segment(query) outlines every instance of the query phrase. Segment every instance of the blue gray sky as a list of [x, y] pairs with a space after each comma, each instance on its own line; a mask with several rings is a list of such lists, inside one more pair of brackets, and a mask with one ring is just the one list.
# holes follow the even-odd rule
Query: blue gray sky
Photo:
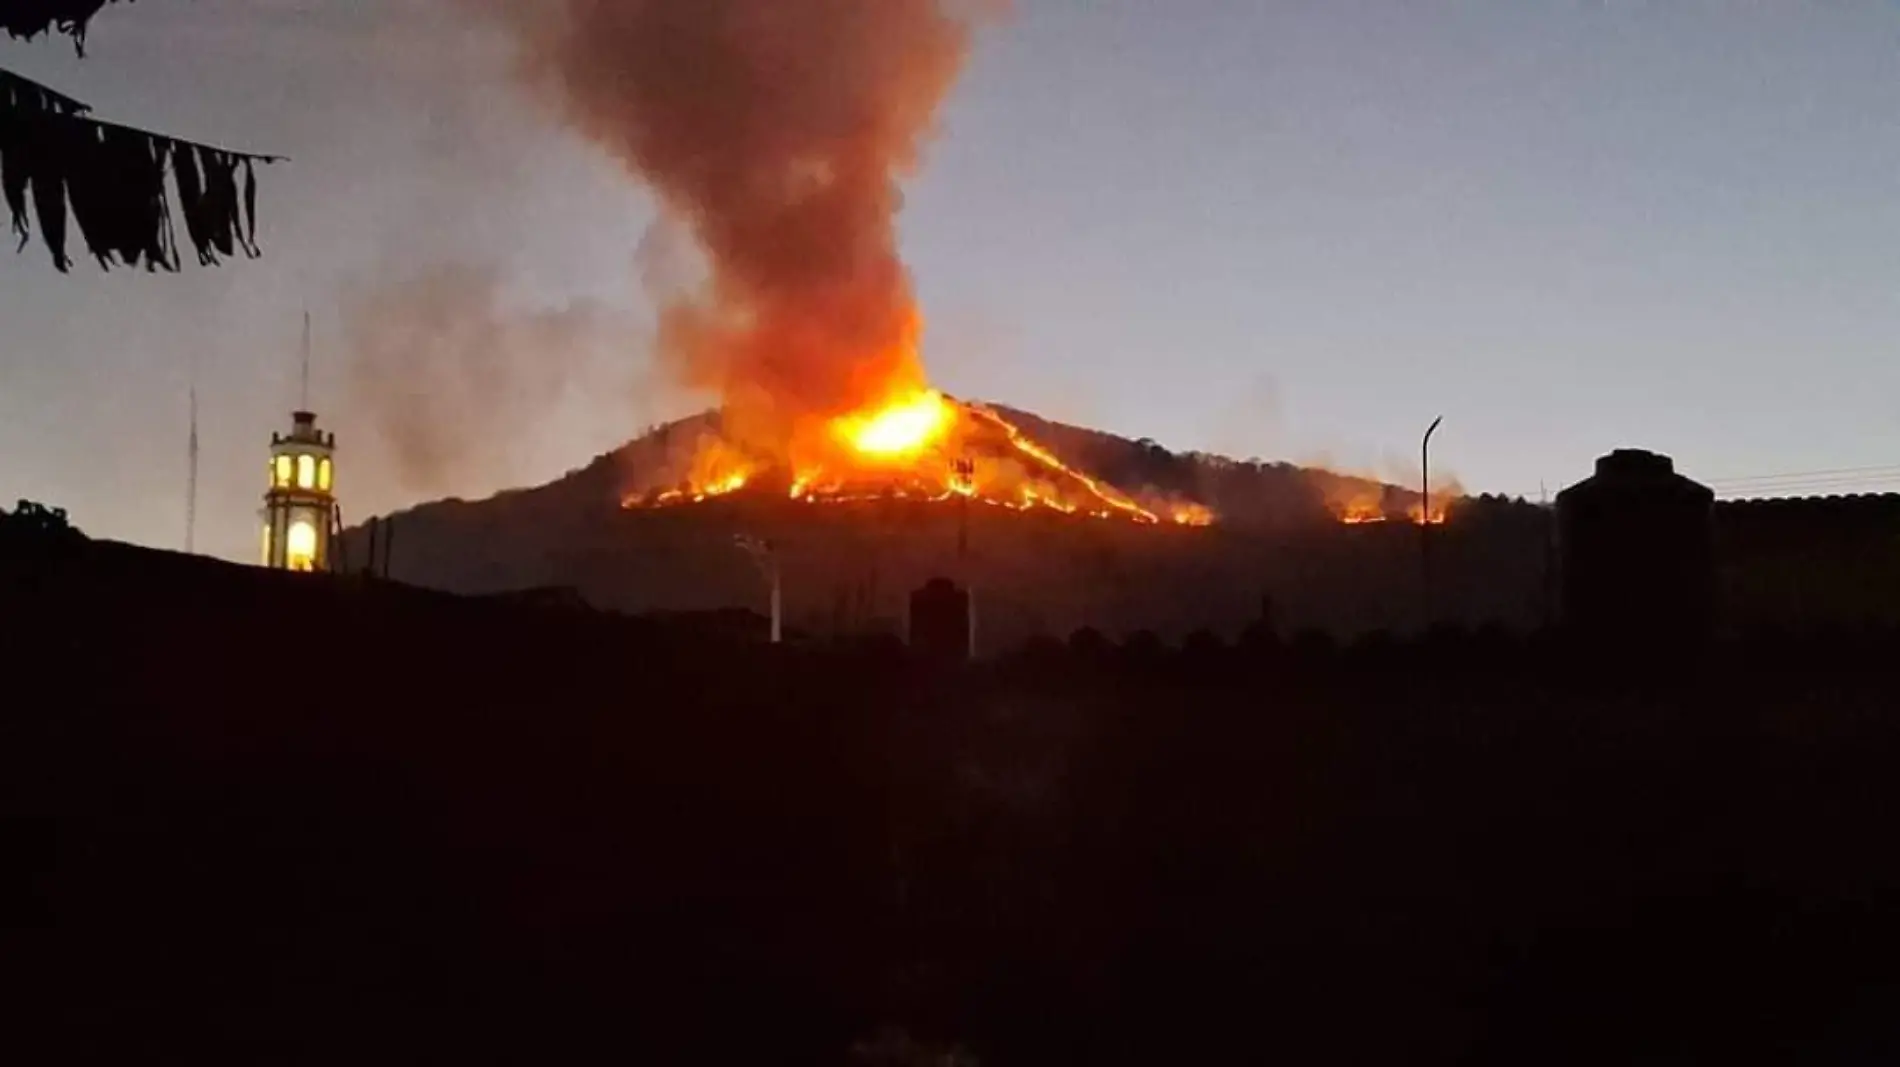
[[[1900, 464], [1900, 6], [1879, 2], [1771, 0], [1311, 0], [1017, 0], [1015, 16], [984, 34], [908, 196], [902, 238], [928, 317], [927, 362], [942, 387], [1172, 446], [1403, 474], [1426, 422], [1445, 414], [1435, 456], [1470, 489], [1529, 494], [1579, 478], [1611, 446], [1654, 447], [1704, 479]], [[0, 63], [91, 102], [103, 117], [293, 158], [262, 175], [261, 259], [173, 276], [52, 270], [40, 246], [0, 257], [0, 494], [59, 504], [89, 533], [168, 547], [183, 543], [187, 388], [195, 375], [201, 402], [200, 550], [250, 560], [268, 440], [296, 403], [300, 312], [315, 318], [312, 405], [340, 437], [339, 486], [352, 519], [441, 495], [478, 495], [559, 475], [659, 420], [703, 405], [648, 373], [638, 255], [651, 205], [617, 167], [520, 98], [507, 80], [504, 44], [436, 0], [147, 0], [100, 16], [83, 62], [64, 41], [0, 45]], [[513, 382], [503, 409], [467, 397], [459, 458], [422, 478], [398, 461], [353, 384], [346, 315], [353, 295], [395, 292], [447, 269], [494, 281], [494, 320], [584, 306], [591, 332], [569, 352], [523, 330], [508, 367], [450, 362], [390, 387], [421, 406], [445, 377]]]

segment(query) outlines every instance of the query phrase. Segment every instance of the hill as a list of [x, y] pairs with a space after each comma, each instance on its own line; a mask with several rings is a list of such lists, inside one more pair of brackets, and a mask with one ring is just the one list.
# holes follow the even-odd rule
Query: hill
[[[623, 507], [628, 495], [658, 490], [716, 424], [708, 414], [666, 424], [548, 485], [502, 493], [486, 501], [437, 501], [394, 515], [393, 578], [465, 594], [568, 586], [596, 607], [638, 612], [764, 605], [766, 589], [751, 559], [733, 545], [740, 534], [770, 539], [782, 558], [788, 623], [811, 634], [900, 631], [907, 593], [935, 575], [958, 576], [976, 589], [982, 646], [993, 649], [1090, 626], [1115, 635], [1148, 628], [1175, 640], [1200, 627], [1233, 637], [1262, 615], [1262, 597], [1271, 597], [1279, 625], [1348, 634], [1417, 625], [1422, 610], [1418, 527], [1401, 522], [1343, 527], [1336, 513], [1349, 502], [1402, 515], [1417, 494], [1320, 470], [1188, 454], [999, 407], [997, 411], [1076, 469], [1135, 495], [1197, 500], [1220, 516], [1211, 527], [1148, 526], [1057, 513], [968, 507], [967, 555], [958, 555], [964, 517], [955, 501], [884, 500], [807, 504], [774, 493], [745, 491], [691, 505], [652, 509]], [[1437, 529], [1443, 616], [1528, 626], [1540, 618], [1546, 554], [1542, 512], [1487, 503], [1475, 520]], [[343, 540], [349, 560], [366, 560], [369, 539], [359, 527]]]

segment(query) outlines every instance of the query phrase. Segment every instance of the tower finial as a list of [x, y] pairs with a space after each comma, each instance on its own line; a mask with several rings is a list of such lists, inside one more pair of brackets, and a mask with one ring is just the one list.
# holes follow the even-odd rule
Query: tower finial
[[311, 324], [309, 312], [305, 309], [303, 316], [303, 327], [301, 351], [301, 371], [300, 410], [309, 412], [309, 369], [311, 353]]

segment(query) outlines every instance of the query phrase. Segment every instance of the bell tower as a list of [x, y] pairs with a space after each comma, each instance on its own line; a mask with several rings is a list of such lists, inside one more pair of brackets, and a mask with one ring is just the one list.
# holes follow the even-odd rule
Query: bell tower
[[313, 412], [295, 411], [290, 434], [272, 434], [269, 483], [263, 516], [262, 557], [265, 567], [298, 572], [322, 572], [331, 569], [333, 530], [332, 517], [335, 512], [334, 481], [335, 436], [318, 430]]
[[262, 562], [267, 568], [297, 572], [325, 572], [332, 569], [332, 551], [335, 528], [334, 465], [335, 437], [316, 428], [316, 415], [309, 410], [310, 317], [306, 311], [303, 322], [300, 410], [293, 412], [290, 434], [272, 434], [268, 489], [263, 513]]

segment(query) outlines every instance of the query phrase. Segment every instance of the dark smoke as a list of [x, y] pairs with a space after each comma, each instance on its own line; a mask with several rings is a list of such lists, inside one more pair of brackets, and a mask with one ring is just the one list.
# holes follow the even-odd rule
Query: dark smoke
[[964, 61], [976, 10], [932, 0], [487, 0], [520, 40], [525, 74], [568, 122], [612, 153], [656, 192], [665, 210], [689, 228], [706, 260], [709, 281], [693, 298], [673, 301], [660, 318], [660, 352], [685, 386], [719, 392], [731, 413], [783, 426], [800, 416], [848, 411], [923, 380], [916, 350], [919, 326], [908, 275], [897, 254], [895, 220], [901, 201], [898, 181], [915, 167], [935, 114]]
[[637, 337], [634, 325], [602, 305], [580, 300], [558, 308], [522, 310], [505, 306], [500, 280], [493, 272], [469, 268], [440, 268], [402, 280], [361, 287], [345, 296], [343, 311], [351, 408], [370, 420], [403, 487], [419, 491], [461, 490], [472, 484], [493, 488], [520, 472], [512, 466], [519, 443], [539, 437], [534, 424], [556, 417], [571, 389], [586, 387], [603, 368], [624, 365]]

